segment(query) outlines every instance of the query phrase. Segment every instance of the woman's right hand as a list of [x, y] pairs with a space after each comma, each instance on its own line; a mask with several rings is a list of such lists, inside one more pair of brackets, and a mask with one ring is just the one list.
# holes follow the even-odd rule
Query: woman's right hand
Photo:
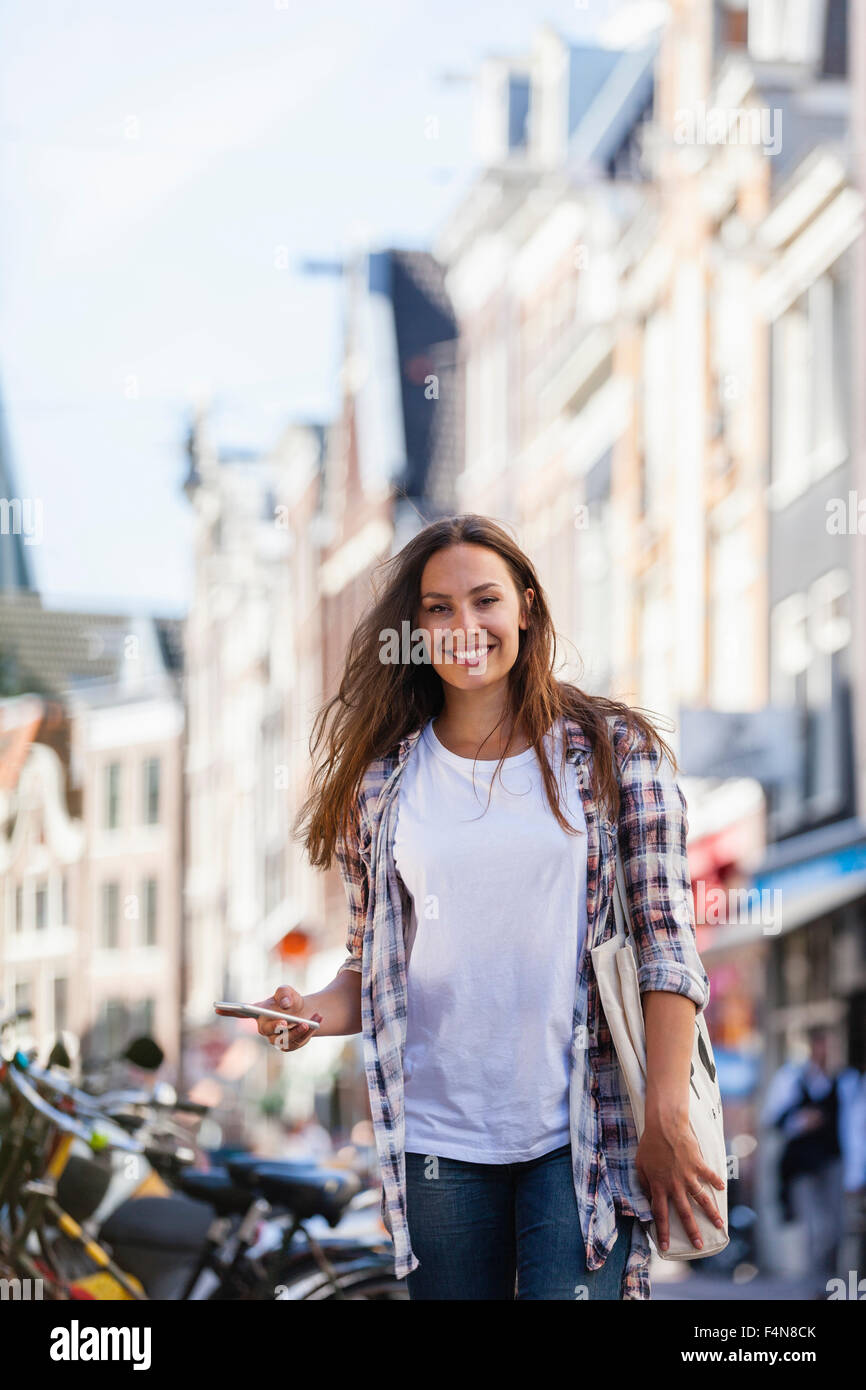
[[[316, 1030], [304, 1024], [294, 1024], [286, 1021], [259, 1017], [257, 1021], [258, 1032], [273, 1045], [286, 1052], [294, 1051], [306, 1044], [314, 1034]], [[303, 996], [291, 986], [281, 986], [276, 989], [271, 997], [257, 1002], [259, 1007], [282, 1011], [321, 1022], [321, 1015], [317, 1013], [305, 1013], [305, 1001]]]

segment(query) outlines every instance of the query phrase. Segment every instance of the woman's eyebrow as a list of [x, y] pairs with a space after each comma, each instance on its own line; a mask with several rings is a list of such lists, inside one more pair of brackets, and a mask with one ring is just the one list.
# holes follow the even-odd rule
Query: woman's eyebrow
[[[471, 596], [485, 589], [492, 587], [502, 588], [502, 585], [495, 581], [490, 581], [473, 587], [469, 592]], [[421, 599], [434, 598], [443, 598], [448, 599], [452, 595], [431, 591], [421, 595]]]

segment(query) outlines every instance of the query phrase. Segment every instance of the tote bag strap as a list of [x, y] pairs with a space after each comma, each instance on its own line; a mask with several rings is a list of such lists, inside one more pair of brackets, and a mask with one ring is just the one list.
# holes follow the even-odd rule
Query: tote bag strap
[[617, 936], [624, 943], [632, 934], [623, 864], [620, 852], [617, 845], [615, 882], [614, 886], [613, 901], [617, 932]]
[[[630, 935], [634, 945], [631, 925], [623, 863], [619, 845], [619, 837], [617, 833], [617, 845], [613, 899], [617, 937], [623, 944]], [[608, 727], [611, 731], [616, 716], [607, 716]], [[617, 776], [616, 759], [614, 755], [614, 775]]]

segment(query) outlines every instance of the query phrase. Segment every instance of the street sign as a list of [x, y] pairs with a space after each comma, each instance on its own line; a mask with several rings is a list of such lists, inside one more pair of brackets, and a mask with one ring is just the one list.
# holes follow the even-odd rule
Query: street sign
[[795, 708], [765, 707], [757, 711], [735, 712], [679, 707], [680, 744], [677, 763], [685, 775], [720, 779], [750, 777], [767, 786], [795, 780], [800, 774], [803, 754], [803, 734], [800, 711]]

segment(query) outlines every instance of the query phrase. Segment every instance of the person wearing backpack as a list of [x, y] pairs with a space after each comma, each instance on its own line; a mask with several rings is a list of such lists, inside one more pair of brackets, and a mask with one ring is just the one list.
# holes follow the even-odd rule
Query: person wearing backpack
[[802, 1063], [787, 1062], [778, 1070], [769, 1088], [763, 1116], [764, 1123], [780, 1130], [784, 1137], [778, 1168], [778, 1192], [783, 1222], [797, 1221], [805, 1230], [809, 1273], [826, 1297], [826, 1282], [836, 1273], [844, 1226], [843, 1150], [841, 1140], [841, 1075], [829, 1066], [829, 1036], [826, 1027], [809, 1029], [809, 1057]]

